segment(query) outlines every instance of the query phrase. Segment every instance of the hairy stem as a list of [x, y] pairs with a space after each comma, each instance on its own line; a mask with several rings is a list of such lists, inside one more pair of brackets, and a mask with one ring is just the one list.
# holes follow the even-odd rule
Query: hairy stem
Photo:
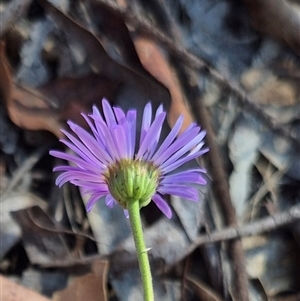
[[127, 203], [127, 208], [129, 213], [129, 217], [131, 225], [134, 241], [140, 269], [145, 301], [154, 301], [154, 294], [153, 289], [152, 278], [147, 250], [144, 239], [141, 220], [140, 215], [139, 200], [132, 200]]

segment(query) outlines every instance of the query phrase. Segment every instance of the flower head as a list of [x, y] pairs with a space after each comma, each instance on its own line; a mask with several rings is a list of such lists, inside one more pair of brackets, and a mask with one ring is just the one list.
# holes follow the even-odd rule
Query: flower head
[[179, 117], [173, 128], [159, 147], [159, 141], [163, 123], [166, 115], [161, 106], [157, 109], [153, 122], [152, 118], [152, 107], [150, 103], [145, 106], [143, 115], [138, 147], [136, 147], [137, 117], [137, 110], [130, 110], [126, 113], [118, 107], [111, 107], [105, 98], [102, 102], [103, 110], [103, 117], [95, 105], [91, 115], [82, 114], [91, 130], [92, 134], [69, 120], [68, 125], [75, 135], [63, 130], [62, 131], [68, 139], [60, 140], [76, 154], [70, 154], [58, 151], [49, 151], [52, 156], [73, 162], [73, 166], [58, 166], [53, 169], [61, 172], [55, 183], [60, 186], [67, 182], [81, 187], [83, 193], [89, 194], [90, 198], [86, 205], [87, 211], [91, 210], [93, 206], [101, 197], [105, 197], [106, 206], [112, 207], [116, 204], [121, 205], [126, 212], [127, 202], [133, 199], [139, 200], [140, 207], [145, 206], [152, 200], [169, 219], [172, 214], [170, 207], [162, 197], [167, 194], [176, 195], [198, 202], [198, 192], [190, 185], [195, 183], [204, 185], [207, 181], [200, 175], [206, 171], [198, 168], [176, 173], [173, 172], [183, 164], [196, 158], [208, 151], [208, 149], [203, 149], [203, 139], [206, 133], [195, 124], [191, 124], [182, 134], [178, 135], [183, 122], [183, 116]]

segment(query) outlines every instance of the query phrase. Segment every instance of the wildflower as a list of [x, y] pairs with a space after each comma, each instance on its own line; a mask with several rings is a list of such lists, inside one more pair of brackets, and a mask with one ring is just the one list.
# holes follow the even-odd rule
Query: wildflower
[[170, 207], [162, 197], [167, 194], [175, 195], [186, 198], [192, 201], [198, 201], [198, 192], [190, 185], [195, 183], [204, 185], [206, 182], [202, 175], [206, 170], [199, 168], [173, 173], [176, 169], [185, 163], [200, 156], [209, 150], [202, 148], [204, 144], [205, 131], [201, 131], [199, 126], [192, 124], [181, 134], [177, 137], [183, 122], [183, 116], [179, 117], [173, 128], [159, 147], [159, 141], [163, 123], [166, 115], [161, 105], [157, 110], [152, 122], [152, 107], [149, 102], [144, 109], [138, 147], [136, 147], [137, 117], [137, 110], [130, 110], [126, 113], [118, 107], [111, 107], [106, 99], [102, 100], [103, 111], [103, 117], [95, 105], [91, 115], [82, 114], [91, 130], [92, 134], [69, 120], [68, 125], [75, 135], [63, 130], [62, 131], [68, 139], [60, 140], [76, 154], [70, 154], [58, 151], [50, 151], [50, 155], [73, 162], [73, 166], [58, 166], [53, 169], [61, 172], [55, 183], [60, 186], [67, 182], [81, 187], [83, 193], [89, 194], [90, 198], [86, 205], [87, 211], [91, 210], [93, 206], [101, 197], [105, 197], [106, 206], [112, 207], [118, 203], [127, 212], [127, 202], [134, 200], [139, 200], [139, 208], [144, 207], [152, 200], [167, 217], [171, 218], [172, 213]]

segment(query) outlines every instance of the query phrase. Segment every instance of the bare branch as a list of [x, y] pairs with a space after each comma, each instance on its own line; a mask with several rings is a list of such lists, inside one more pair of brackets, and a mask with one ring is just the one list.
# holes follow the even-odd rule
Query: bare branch
[[298, 204], [286, 211], [278, 213], [272, 216], [267, 217], [250, 223], [248, 223], [236, 228], [234, 227], [228, 227], [221, 230], [217, 231], [204, 235], [198, 236], [190, 247], [190, 252], [191, 252], [198, 247], [205, 244], [219, 242], [234, 239], [239, 237], [243, 237], [256, 235], [271, 231], [276, 229], [293, 223], [300, 220], [300, 205]]

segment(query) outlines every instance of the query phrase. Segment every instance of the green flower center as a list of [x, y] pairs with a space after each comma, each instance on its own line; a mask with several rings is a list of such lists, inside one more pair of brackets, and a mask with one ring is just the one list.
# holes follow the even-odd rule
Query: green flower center
[[159, 169], [150, 162], [129, 160], [123, 159], [108, 167], [105, 177], [107, 183], [111, 194], [118, 203], [125, 209], [127, 209], [127, 202], [139, 200], [140, 208], [149, 204], [153, 195], [154, 195], [157, 187], [160, 174]]

